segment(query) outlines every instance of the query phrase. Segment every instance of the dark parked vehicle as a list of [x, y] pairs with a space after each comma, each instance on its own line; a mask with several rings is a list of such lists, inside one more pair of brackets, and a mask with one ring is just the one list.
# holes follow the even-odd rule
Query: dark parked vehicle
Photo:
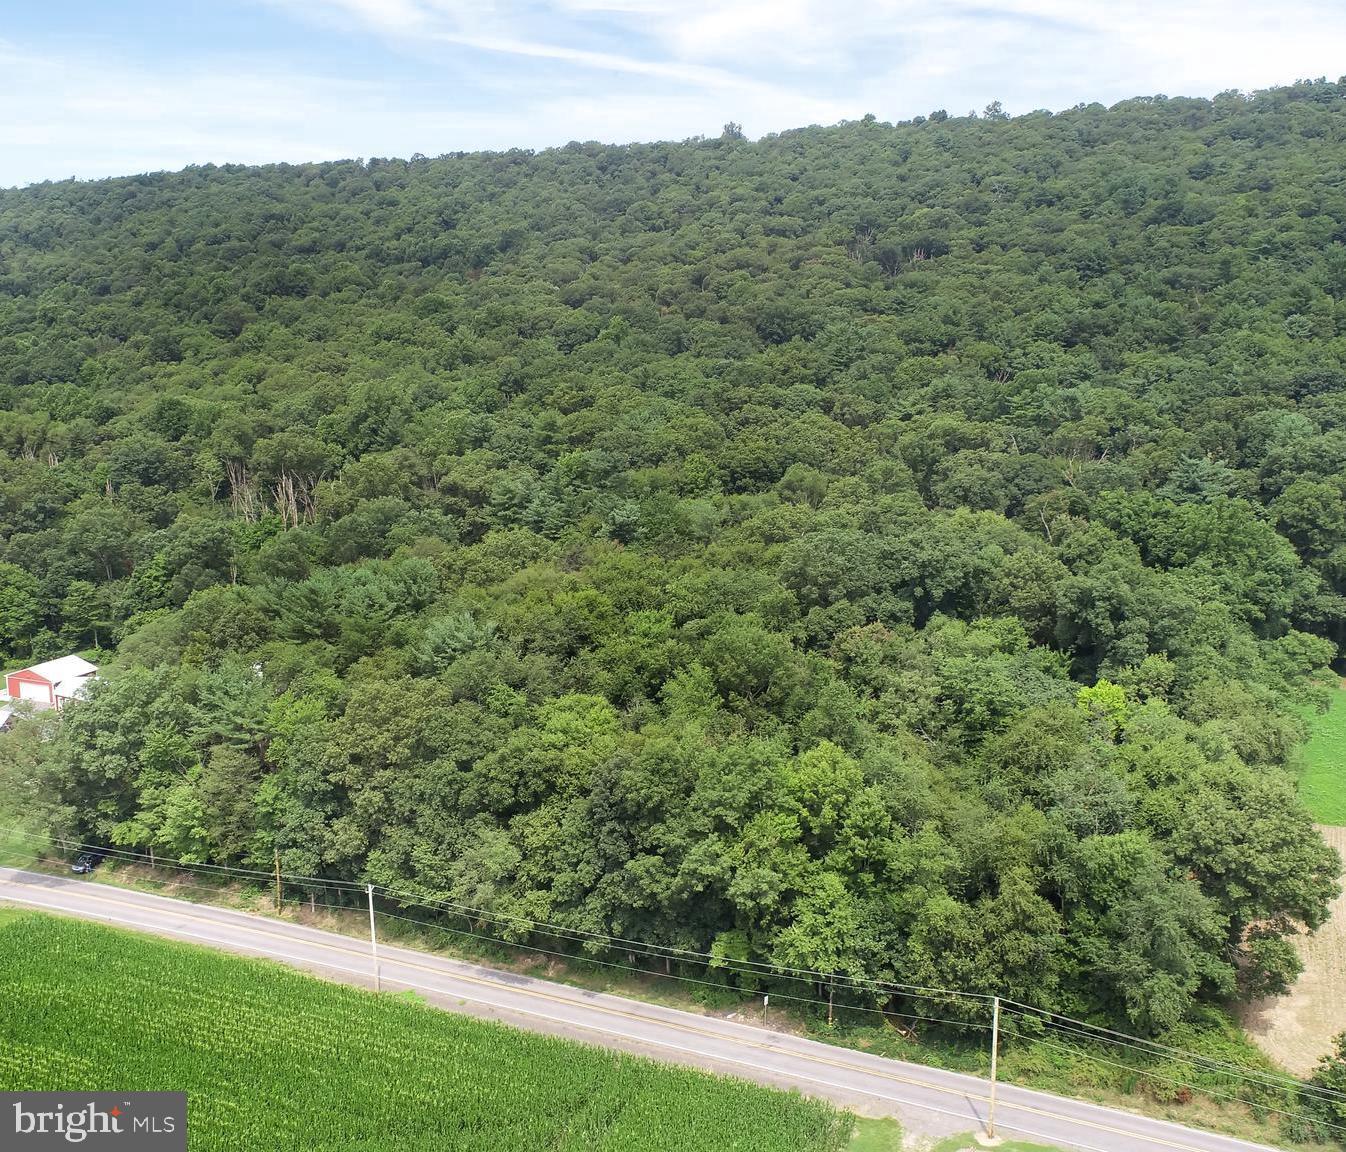
[[79, 874], [86, 874], [92, 872], [104, 859], [106, 854], [100, 851], [84, 853], [77, 857], [71, 868], [72, 872]]

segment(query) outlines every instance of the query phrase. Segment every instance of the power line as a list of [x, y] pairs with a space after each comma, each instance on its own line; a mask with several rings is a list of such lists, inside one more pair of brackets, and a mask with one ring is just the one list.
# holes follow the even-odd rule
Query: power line
[[[885, 982], [862, 982], [848, 976], [774, 966], [758, 961], [723, 960], [711, 954], [567, 928], [508, 914], [494, 913], [444, 900], [425, 897], [419, 898], [382, 887], [382, 892], [407, 904], [422, 907], [440, 906], [466, 917], [473, 917], [496, 923], [513, 922], [534, 931], [541, 931], [578, 942], [598, 942], [611, 946], [619, 944], [650, 958], [686, 957], [745, 975], [799, 979], [817, 977], [847, 989], [873, 992], [900, 988], [903, 995], [934, 999], [947, 995], [949, 991]], [[1346, 1095], [1289, 1077], [1207, 1060], [1224, 1073], [1240, 1077], [1262, 1088], [1293, 1088], [1318, 1095], [1346, 1099]], [[1178, 1049], [1111, 1031], [1111, 1037], [1093, 1036], [1086, 1032], [1078, 1033], [1093, 1041], [1129, 1047], [1152, 1056], [1141, 1044], [1152, 1043], [1170, 1053], [1181, 1053]], [[983, 1030], [988, 1026], [965, 1021], [951, 1021], [946, 1018], [890, 1013], [902, 1017]], [[1062, 1028], [1056, 1021], [1070, 1021], [1068, 1017], [1023, 1005], [1014, 1000], [1001, 1002], [1050, 1016], [1052, 1020], [1038, 1021], [1053, 1027]], [[974, 999], [992, 999], [973, 993], [954, 993], [959, 996]], [[804, 997], [791, 997], [804, 1003], [821, 1004], [821, 1000]], [[1189, 1063], [1198, 1064], [1208, 1058], [1193, 1055], [1186, 1058]], [[1020, 1010], [1015, 1014], [1029, 1020], [1038, 1018]], [[1084, 1022], [1071, 1021], [1088, 1028]], [[1200, 1091], [1196, 1085], [1184, 1085]]]
[[[410, 923], [421, 927], [503, 945], [509, 947], [622, 970], [645, 976], [693, 983], [746, 996], [756, 996], [755, 992], [722, 983], [627, 965], [588, 956], [577, 956], [570, 952], [561, 952], [526, 943], [503, 940], [499, 937], [476, 933], [381, 911], [377, 915]], [[895, 1012], [861, 1005], [847, 1004], [844, 1009], [877, 1014], [881, 1016], [918, 1020], [989, 1031], [988, 1025], [937, 1017]], [[802, 1003], [824, 1006], [827, 1002], [817, 997], [806, 997], [773, 991], [769, 995]]]
[[[2, 831], [29, 840], [40, 840], [58, 845], [67, 850], [84, 850], [100, 852], [107, 856], [134, 862], [145, 862], [154, 867], [171, 867], [211, 874], [235, 875], [254, 877], [257, 883], [269, 884], [275, 876], [273, 872], [230, 866], [158, 857], [125, 849], [92, 844], [52, 834], [31, 833], [19, 828], [9, 828]], [[363, 885], [338, 879], [308, 877], [289, 875], [287, 879], [294, 884], [312, 884], [363, 893]]]
[[[719, 957], [712, 953], [563, 926], [508, 913], [491, 911], [437, 898], [376, 885], [373, 890], [405, 907], [419, 907], [436, 914], [448, 913], [499, 925], [509, 924], [571, 942], [630, 952], [650, 958], [692, 962], [738, 975], [829, 984], [847, 991], [935, 1000], [968, 1000], [987, 1005], [996, 998], [987, 994], [885, 981], [865, 981], [847, 974], [791, 967], [758, 960]], [[1094, 1042], [1129, 1048], [1154, 1059], [1174, 1058], [1211, 1074], [1233, 1076], [1265, 1089], [1291, 1089], [1327, 1099], [1346, 1099], [1346, 1095], [1290, 1076], [1234, 1065], [1008, 999], [1000, 1002], [1017, 1016]], [[0, 830], [28, 841], [43, 841], [67, 849], [97, 851], [121, 861], [202, 873], [203, 877], [242, 877], [247, 884], [270, 884], [275, 874], [255, 869], [151, 857], [146, 854], [85, 843], [70, 838], [11, 828]], [[381, 916], [531, 952], [582, 961], [663, 979], [672, 979], [753, 995], [731, 986], [552, 950], [509, 939], [455, 929], [381, 911]], [[987, 1032], [986, 1024], [850, 1004], [848, 1009]], [[364, 887], [348, 880], [284, 875], [280, 878], [293, 886], [328, 888], [338, 895], [364, 895]], [[1177, 1083], [1207, 1095], [1222, 1095], [1213, 1090], [1082, 1052], [1072, 1046], [1053, 1045], [1097, 1062]], [[823, 1000], [776, 992], [780, 998], [821, 1007]], [[183, 886], [218, 895], [219, 889], [196, 885]], [[330, 910], [349, 910], [353, 905], [323, 903]], [[303, 908], [305, 900], [284, 901]]]
[[[1189, 1064], [1199, 1065], [1204, 1062], [1214, 1065], [1220, 1073], [1243, 1079], [1260, 1087], [1280, 1089], [1293, 1088], [1324, 1096], [1346, 1099], [1346, 1095], [1289, 1077], [1254, 1069], [1225, 1064], [1192, 1054], [1187, 1056], [1171, 1046], [1146, 1041], [1107, 1029], [1099, 1029], [1111, 1034], [1105, 1038], [1068, 1026], [1077, 1023], [1083, 1028], [1092, 1027], [1083, 1022], [1011, 1001], [1002, 1001], [1018, 1008], [1016, 1015], [1076, 1034], [1093, 1041], [1129, 1047], [1150, 1056], [1157, 1054], [1144, 1048], [1141, 1044], [1149, 1043], [1169, 1054], [1182, 1054]], [[432, 898], [417, 899], [406, 893], [398, 893], [385, 888], [385, 893], [413, 906], [425, 907], [440, 906], [465, 916], [474, 916], [493, 922], [514, 922], [534, 930], [540, 929], [579, 942], [594, 940], [625, 945], [643, 955], [660, 958], [670, 953], [694, 958], [701, 962], [717, 960], [713, 955], [670, 946], [654, 945], [619, 937], [603, 937], [598, 934], [569, 929], [507, 914], [500, 914]], [[760, 962], [750, 962], [753, 967], [743, 975], [791, 975], [798, 972], [827, 979], [839, 979], [843, 986], [869, 991], [877, 990], [877, 984], [863, 984], [848, 977], [833, 977], [829, 974], [790, 969], [775, 969]], [[976, 1025], [968, 1021], [955, 1022], [945, 1018], [910, 1016], [914, 1019], [928, 1019], [933, 1022], [985, 1029], [986, 1025]], [[906, 989], [906, 994], [922, 995], [917, 986], [889, 985]], [[791, 997], [802, 1002], [820, 1004], [821, 1000], [804, 997]], [[921, 990], [931, 998], [937, 998], [940, 990]], [[731, 961], [727, 964], [722, 961], [718, 964], [731, 970], [738, 961]], [[1178, 1081], [1172, 1081], [1198, 1091], [1202, 1090], [1197, 1086]], [[1051, 1019], [1041, 1020], [1029, 1012], [1041, 1013]], [[1117, 1067], [1140, 1071], [1129, 1066], [1107, 1061]], [[611, 965], [615, 967], [628, 968], [623, 965]]]
[[[390, 889], [381, 889], [387, 894], [394, 895], [405, 904], [429, 908], [435, 905], [448, 908], [466, 917], [472, 915], [493, 922], [515, 922], [535, 930], [540, 929], [557, 934], [560, 938], [571, 939], [581, 942], [594, 939], [620, 942], [643, 955], [660, 958], [667, 953], [675, 953], [680, 955], [693, 957], [702, 962], [716, 960], [711, 954], [691, 952], [691, 950], [648, 944], [618, 937], [600, 937], [596, 934], [567, 929], [520, 917], [492, 913], [447, 901], [432, 899], [418, 900], [405, 893], [394, 894]], [[1272, 1074], [1230, 1065], [1221, 1065], [1221, 1073], [1242, 1078], [1259, 1087], [1284, 1089], [1292, 1087], [1316, 1094], [1346, 1099], [1346, 1094], [1338, 1093], [1288, 1077], [1277, 1080], [1271, 1079]], [[1041, 1020], [1021, 1010], [1014, 1013], [1026, 1019], [1031, 1019], [1050, 1026], [1077, 1033], [1087, 1039], [1131, 1048], [1148, 1055], [1155, 1055], [1141, 1047], [1139, 1043], [1132, 1043], [1120, 1033], [1112, 1033], [1113, 1038], [1097, 1037], [1055, 1022], [1071, 1020], [1056, 1013], [1046, 1013], [1054, 1019], [1048, 1020]], [[988, 1026], [967, 1021], [952, 1021], [946, 1018], [890, 1013], [896, 1016], [988, 1031]], [[803, 971], [809, 976], [818, 975], [826, 980], [829, 974], [786, 969], [772, 970], [759, 962], [755, 967], [767, 969], [763, 971], [749, 971], [743, 974], [764, 976], [771, 975], [789, 974], [794, 971]], [[1143, 1073], [1165, 1079], [1200, 1092], [1204, 1090], [1198, 1086], [1175, 1080], [1158, 1073]], [[848, 977], [841, 977], [844, 987], [859, 987], [865, 990], [874, 990], [872, 986], [862, 985]], [[631, 971], [644, 972], [647, 970], [631, 968], [625, 965], [614, 964], [594, 959], [592, 962]], [[814, 998], [793, 996], [788, 998], [804, 1003], [821, 1005], [824, 1001]], [[1145, 1071], [1111, 1061], [1100, 1061], [1116, 1067], [1134, 1071]], [[920, 992], [914, 992], [915, 986], [901, 986], [912, 990], [905, 994], [921, 996]], [[1220, 1095], [1232, 1100], [1238, 1098], [1210, 1090], [1209, 1094]], [[1015, 1005], [1020, 1009], [1027, 1007], [1013, 1001], [1003, 1002]], [[1176, 1053], [1180, 1051], [1169, 1046], [1159, 1046]], [[1189, 1059], [1188, 1063], [1195, 1063], [1203, 1058], [1195, 1057]], [[665, 978], [686, 979], [681, 977], [673, 977], [665, 973]], [[926, 994], [930, 998], [938, 998], [938, 992], [934, 995]], [[733, 970], [732, 965], [735, 961], [728, 965], [720, 964]], [[517, 947], [529, 948], [527, 944], [522, 944]], [[498, 938], [492, 937], [478, 937], [493, 940]], [[864, 1011], [883, 1011], [860, 1008]], [[469, 932], [465, 935], [477, 935]], [[1042, 1013], [1046, 1010], [1034, 1010]], [[712, 985], [718, 987], [725, 987], [722, 985]], [[566, 954], [550, 953], [560, 955]]]
[[1232, 1075], [1241, 1079], [1261, 1081], [1266, 1088], [1292, 1088], [1346, 1101], [1346, 1093], [1322, 1087], [1283, 1073], [1232, 1064], [1139, 1037], [1135, 1037], [1106, 1028], [1012, 1001], [1003, 1001], [1013, 1006], [1010, 1010], [1016, 1015], [1094, 1042], [1130, 1048], [1152, 1057], [1176, 1060], [1196, 1066], [1205, 1065], [1211, 1073]]
[[1346, 1094], [1311, 1084], [1288, 1075], [1213, 1060], [1196, 1053], [1188, 1054], [1176, 1049], [1158, 1052], [1122, 1040], [1094, 1035], [1081, 1029], [1050, 1021], [1037, 1021], [1062, 1032], [1078, 1036], [1090, 1042], [1111, 1044], [1120, 1047], [1132, 1049], [1146, 1056], [1189, 1064], [1211, 1075], [1224, 1075], [1242, 1079], [1265, 1081], [1262, 1086], [1270, 1088], [1294, 1088], [1313, 1091], [1346, 1100]]
[[[580, 943], [596, 943], [606, 947], [636, 951], [653, 958], [686, 959], [746, 975], [807, 979], [813, 982], [826, 982], [851, 990], [938, 999], [942, 998], [965, 999], [990, 1004], [992, 995], [885, 981], [864, 981], [847, 974], [806, 969], [743, 958], [726, 958], [673, 945], [658, 944], [569, 927], [507, 913], [491, 911], [441, 899], [375, 885], [375, 891], [406, 905], [445, 909], [463, 916], [498, 923], [514, 923], [530, 931], [540, 931]], [[44, 839], [70, 850], [87, 849], [133, 862], [149, 862], [151, 866], [204, 870], [211, 874], [235, 874], [256, 878], [247, 882], [270, 885], [275, 872], [158, 858], [128, 850], [103, 847], [53, 835], [27, 834], [26, 839]], [[282, 874], [282, 879], [295, 884], [314, 884], [363, 895], [364, 887], [353, 882]]]
[[[1292, 1112], [1277, 1108], [1271, 1105], [1248, 1100], [1243, 1097], [1205, 1086], [1198, 1085], [1156, 1072], [1113, 1061], [1084, 1051], [1072, 1045], [1057, 1044], [1047, 1040], [1038, 1040], [1043, 1046], [1100, 1064], [1133, 1072], [1152, 1079], [1159, 1079], [1209, 1097], [1214, 1097], [1291, 1118], [1304, 1117], [1304, 1110]], [[1315, 1121], [1327, 1127], [1346, 1133], [1346, 1126], [1334, 1124], [1314, 1116]]]
[[812, 982], [826, 982], [860, 991], [882, 992], [935, 999], [946, 997], [978, 1001], [989, 1005], [993, 999], [992, 995], [885, 981], [864, 981], [847, 974], [805, 969], [748, 959], [728, 958], [671, 945], [658, 944], [557, 925], [531, 918], [490, 911], [436, 898], [403, 893], [381, 886], [375, 886], [377, 891], [404, 904], [425, 907], [436, 906], [470, 918], [477, 918], [499, 923], [512, 922], [533, 931], [539, 930], [580, 942], [591, 942], [629, 951], [643, 950], [642, 954], [657, 958], [684, 958], [749, 975], [807, 978]]
[[[712, 981], [669, 973], [664, 973], [599, 959], [583, 957], [582, 962], [659, 979], [668, 979], [712, 988], [747, 998], [759, 995], [748, 990]], [[405, 922], [420, 927], [494, 943], [504, 943], [511, 947], [550, 956], [572, 960], [578, 959], [571, 953], [560, 952], [528, 944], [510, 944], [496, 937], [429, 923], [400, 915], [376, 910], [376, 916]], [[885, 1017], [895, 1016], [902, 1018], [976, 1028], [989, 1032], [989, 1025], [977, 1025], [959, 1021], [900, 1013], [889, 1013], [882, 1009], [847, 1004], [844, 1009], [876, 1014]], [[826, 1004], [824, 1000], [771, 991], [770, 996], [785, 1000], [822, 1007]]]

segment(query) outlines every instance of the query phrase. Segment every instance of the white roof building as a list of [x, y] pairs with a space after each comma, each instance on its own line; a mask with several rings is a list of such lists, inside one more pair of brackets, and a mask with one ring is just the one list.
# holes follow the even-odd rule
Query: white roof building
[[36, 708], [60, 708], [68, 701], [78, 696], [97, 672], [98, 667], [78, 656], [72, 655], [40, 663], [6, 675], [7, 695], [15, 700], [29, 700]]

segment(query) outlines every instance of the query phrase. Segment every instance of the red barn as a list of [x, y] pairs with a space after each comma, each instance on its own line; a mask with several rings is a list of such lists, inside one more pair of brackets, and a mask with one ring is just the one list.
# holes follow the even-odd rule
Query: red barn
[[97, 666], [74, 655], [38, 664], [6, 675], [7, 694], [13, 699], [30, 701], [35, 708], [60, 708], [71, 699], [77, 696], [97, 672]]

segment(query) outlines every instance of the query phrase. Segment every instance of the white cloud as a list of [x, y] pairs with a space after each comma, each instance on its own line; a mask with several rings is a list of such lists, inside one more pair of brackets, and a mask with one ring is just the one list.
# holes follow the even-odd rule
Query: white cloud
[[[1335, 75], [1346, 60], [1346, 7], [1337, 0], [1283, 0], [1275, 6], [1246, 0], [1094, 0], [994, 0], [933, 4], [926, 0], [493, 0], [387, 0], [269, 0], [311, 14], [318, 8], [363, 15], [365, 27], [399, 48], [424, 54], [428, 42], [502, 56], [564, 63], [604, 84], [604, 76], [645, 75], [675, 86], [681, 103], [714, 105], [755, 133], [873, 113], [887, 119], [905, 118], [941, 105], [958, 113], [1000, 98], [1013, 113], [1156, 93], [1206, 95], [1229, 88], [1254, 89], [1315, 75]], [[709, 130], [704, 123], [683, 122], [673, 136]], [[592, 136], [598, 129], [576, 123], [571, 135]], [[633, 125], [637, 137], [657, 134], [653, 122], [645, 132]]]
[[[791, 78], [811, 89], [833, 89], [838, 82], [864, 80], [850, 69], [878, 41], [905, 46], [887, 80], [899, 80], [904, 63], [932, 55], [915, 66], [927, 72], [970, 76], [972, 63], [990, 64], [1003, 82], [1016, 80], [1014, 66], [1026, 57], [1138, 94], [1160, 88], [1198, 93], [1216, 88], [1265, 86], [1312, 74], [1330, 74], [1346, 60], [1346, 7], [1335, 0], [1285, 0], [1273, 5], [1244, 0], [1093, 0], [985, 0], [979, 3], [935, 3], [924, 0], [504, 0], [486, 4], [460, 0], [270, 0], [300, 11], [336, 10], [363, 18], [370, 29], [395, 37], [437, 29], [444, 40], [488, 41], [501, 50], [512, 44], [522, 55], [573, 52], [576, 64], [630, 70], [653, 64], [710, 66], [739, 77], [757, 77], [780, 65], [813, 71], [815, 75]], [[655, 49], [655, 53], [600, 51], [586, 54], [596, 24]], [[1051, 87], [1049, 75], [1020, 78], [1028, 89]], [[1062, 47], [1088, 48], [1087, 59], [1071, 59]], [[552, 29], [557, 35], [549, 42], [533, 29]]]

